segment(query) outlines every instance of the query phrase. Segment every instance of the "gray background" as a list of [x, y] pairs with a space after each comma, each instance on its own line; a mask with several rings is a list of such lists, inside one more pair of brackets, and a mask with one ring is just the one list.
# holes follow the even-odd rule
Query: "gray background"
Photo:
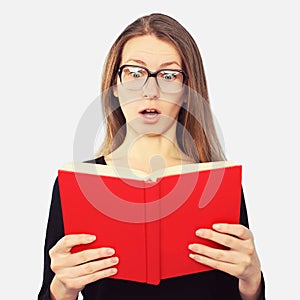
[[164, 12], [176, 18], [189, 30], [198, 44], [203, 57], [214, 114], [222, 129], [228, 158], [243, 164], [243, 182], [248, 208], [250, 222], [266, 279], [268, 299], [276, 300], [289, 299], [298, 294], [298, 281], [294, 275], [299, 267], [296, 243], [298, 224], [297, 215], [299, 168], [299, 146], [297, 130], [299, 126], [299, 45], [297, 41], [299, 34], [299, 19], [296, 1], [197, 1], [197, 8], [192, 0], [166, 2], [154, 1], [108, 1], [106, 5], [96, 1], [11, 1], [0, 5], [1, 54], [0, 58], [1, 96], [1, 219], [1, 271], [2, 275], [1, 292], [8, 299], [36, 299], [41, 283], [43, 260], [43, 245], [51, 193], [57, 170], [62, 164], [73, 159], [73, 140], [79, 120], [92, 101], [99, 96], [100, 76], [106, 54], [113, 41], [125, 26], [141, 15], [153, 12]]

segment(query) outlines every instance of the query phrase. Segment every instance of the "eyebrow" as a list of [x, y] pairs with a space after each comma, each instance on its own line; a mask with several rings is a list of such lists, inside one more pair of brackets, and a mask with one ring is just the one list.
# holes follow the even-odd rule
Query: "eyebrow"
[[[167, 67], [173, 64], [175, 64], [179, 66], [181, 68], [182, 68], [180, 64], [178, 62], [174, 61], [169, 61], [171, 62], [166, 62], [160, 65], [160, 68]], [[138, 59], [128, 59], [125, 63], [125, 64], [129, 62], [134, 62], [144, 66], [148, 65], [143, 61]]]

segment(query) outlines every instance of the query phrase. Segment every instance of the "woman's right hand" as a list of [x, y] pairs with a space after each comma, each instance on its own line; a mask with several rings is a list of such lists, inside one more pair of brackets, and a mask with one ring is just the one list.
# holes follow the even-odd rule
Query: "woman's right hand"
[[72, 300], [76, 298], [81, 290], [88, 284], [103, 278], [111, 276], [117, 273], [117, 270], [114, 266], [118, 263], [118, 258], [111, 256], [115, 253], [115, 249], [105, 247], [94, 249], [90, 249], [75, 253], [70, 253], [73, 246], [84, 244], [89, 244], [95, 240], [95, 236], [87, 234], [75, 234], [73, 235], [67, 235], [60, 239], [54, 247], [50, 249], [49, 253], [51, 260], [51, 268], [55, 275], [50, 287], [51, 297], [56, 300], [64, 299], [65, 300]]

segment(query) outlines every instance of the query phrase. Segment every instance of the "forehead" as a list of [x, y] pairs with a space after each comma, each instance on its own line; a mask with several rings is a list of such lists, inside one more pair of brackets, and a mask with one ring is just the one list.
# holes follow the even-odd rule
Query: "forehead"
[[167, 62], [177, 62], [177, 64], [181, 65], [181, 58], [175, 46], [170, 43], [157, 38], [157, 37], [150, 35], [143, 36], [137, 37], [131, 39], [127, 41], [123, 49], [122, 53], [122, 57], [121, 64], [127, 63], [131, 61], [137, 60], [142, 61], [149, 67], [158, 67], [163, 64]]

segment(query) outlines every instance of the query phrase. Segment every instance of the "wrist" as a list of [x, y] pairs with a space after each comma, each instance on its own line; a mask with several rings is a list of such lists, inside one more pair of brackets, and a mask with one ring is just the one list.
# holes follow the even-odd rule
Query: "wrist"
[[249, 279], [239, 279], [239, 289], [241, 296], [243, 300], [257, 300], [261, 292], [261, 288], [262, 278], [261, 273], [260, 271], [257, 275], [253, 276]]
[[53, 300], [76, 300], [80, 291], [76, 290], [73, 290], [66, 288], [66, 286], [55, 276], [52, 281], [50, 287], [50, 299]]

